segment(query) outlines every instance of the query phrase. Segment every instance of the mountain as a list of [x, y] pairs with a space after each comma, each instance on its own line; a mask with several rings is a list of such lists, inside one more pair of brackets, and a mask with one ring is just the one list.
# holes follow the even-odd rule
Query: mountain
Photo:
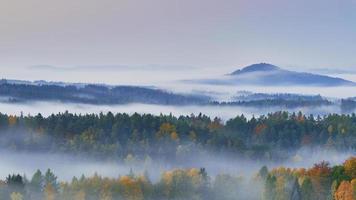
[[281, 68], [277, 67], [277, 66], [265, 63], [261, 63], [259, 64], [254, 64], [246, 67], [240, 70], [240, 69], [235, 71], [230, 74], [233, 75], [238, 75], [246, 73], [259, 72], [268, 72], [281, 70]]
[[214, 84], [239, 85], [249, 85], [272, 86], [286, 86], [290, 85], [303, 86], [356, 86], [356, 83], [354, 82], [339, 78], [311, 73], [290, 71], [291, 70], [286, 70], [274, 65], [265, 63], [260, 63], [258, 64], [254, 64], [235, 71], [221, 78], [215, 79], [207, 79], [198, 81], [201, 83]]

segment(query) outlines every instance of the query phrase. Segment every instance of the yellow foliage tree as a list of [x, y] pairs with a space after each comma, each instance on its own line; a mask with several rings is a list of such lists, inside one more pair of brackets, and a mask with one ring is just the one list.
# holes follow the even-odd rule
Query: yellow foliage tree
[[8, 118], [8, 122], [9, 126], [13, 126], [16, 125], [17, 121], [17, 117], [15, 116], [10, 115]]
[[56, 192], [54, 188], [51, 184], [47, 184], [44, 189], [44, 192], [45, 200], [55, 200], [55, 198]]
[[179, 137], [177, 133], [176, 132], [172, 132], [171, 135], [171, 139], [175, 141], [179, 140]]
[[353, 190], [353, 195], [355, 199], [356, 197], [356, 178], [351, 181], [351, 185]]
[[22, 194], [17, 192], [13, 192], [13, 194], [12, 192], [10, 196], [11, 200], [23, 200], [23, 195]]
[[191, 177], [193, 185], [195, 186], [193, 187], [197, 187], [195, 188], [199, 187], [203, 180], [201, 174], [200, 175], [200, 170], [196, 168], [193, 168], [188, 171], [188, 175]]
[[125, 199], [130, 200], [143, 200], [143, 195], [141, 187], [138, 181], [131, 177], [127, 176], [124, 176], [120, 178], [119, 183], [120, 183], [124, 190], [124, 195]]
[[169, 137], [172, 133], [176, 132], [176, 127], [173, 125], [169, 123], [165, 123], [161, 124], [161, 125], [157, 134], [157, 137], [160, 138], [164, 137], [168, 135]]
[[356, 157], [353, 157], [349, 158], [349, 159], [345, 161], [344, 165], [345, 171], [345, 173], [353, 179], [355, 179], [356, 177]]

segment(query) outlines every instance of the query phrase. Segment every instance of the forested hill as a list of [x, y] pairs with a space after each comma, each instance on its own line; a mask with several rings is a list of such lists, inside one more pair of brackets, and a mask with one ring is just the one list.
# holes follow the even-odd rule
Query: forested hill
[[111, 87], [99, 85], [86, 85], [79, 87], [75, 85], [57, 85], [45, 84], [41, 85], [29, 84], [14, 84], [5, 82], [0, 84], [0, 95], [4, 97], [8, 97], [11, 102], [18, 102], [30, 100], [41, 100], [45, 101], [50, 100], [79, 103], [100, 104], [114, 104], [137, 103], [157, 104], [168, 105], [178, 105], [195, 104], [208, 103], [209, 98], [201, 96], [186, 95], [176, 94], [157, 89], [153, 89], [149, 88], [132, 86], [117, 86]]

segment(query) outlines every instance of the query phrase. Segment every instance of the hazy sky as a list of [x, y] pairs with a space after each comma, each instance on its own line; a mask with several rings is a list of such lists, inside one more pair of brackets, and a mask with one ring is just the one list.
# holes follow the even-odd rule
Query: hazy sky
[[[110, 71], [117, 67], [133, 68], [138, 71], [142, 68], [159, 65], [158, 69], [167, 68], [177, 70], [193, 67], [197, 69], [216, 68], [231, 69], [258, 62], [268, 62], [288, 67], [319, 68], [323, 67], [332, 69], [339, 68], [349, 69], [356, 68], [356, 0], [215, 0], [71, 0], [0, 0], [0, 67], [2, 75], [12, 78], [46, 78], [49, 73], [64, 67], [86, 70], [88, 66], [97, 70], [104, 66], [104, 70]], [[59, 77], [57, 79], [65, 79], [68, 77]]]

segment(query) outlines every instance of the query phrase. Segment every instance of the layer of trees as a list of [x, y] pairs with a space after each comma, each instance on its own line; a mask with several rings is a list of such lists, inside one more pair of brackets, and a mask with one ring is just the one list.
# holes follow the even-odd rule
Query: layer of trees
[[329, 101], [324, 99], [318, 100], [297, 100], [299, 99], [294, 100], [290, 99], [263, 99], [259, 100], [251, 100], [247, 101], [245, 100], [229, 102], [214, 102], [210, 103], [213, 105], [228, 106], [238, 106], [259, 107], [266, 107], [266, 108], [275, 106], [288, 108], [309, 107], [329, 106], [333, 104], [333, 103]]
[[246, 91], [238, 92], [238, 96], [234, 97], [232, 102], [213, 102], [212, 104], [216, 105], [229, 106], [237, 106], [260, 107], [268, 107], [275, 106], [287, 108], [309, 107], [313, 107], [326, 106], [334, 105], [335, 103], [330, 101], [323, 97], [319, 95], [303, 95], [288, 93], [278, 93], [274, 94], [262, 93], [254, 93]]
[[286, 112], [279, 112], [256, 118], [247, 119], [242, 115], [229, 120], [225, 124], [218, 118], [212, 119], [204, 115], [175, 117], [171, 115], [164, 115], [156, 116], [148, 114], [112, 114], [114, 113], [78, 115], [65, 112], [44, 117], [39, 114], [35, 116], [15, 116], [0, 114], [0, 146], [4, 149], [34, 151], [84, 153], [99, 157], [114, 157], [124, 159], [129, 156], [139, 159], [143, 159], [147, 156], [170, 160], [175, 160], [186, 157], [207, 149], [216, 153], [231, 154], [242, 158], [269, 159], [275, 160], [282, 158], [289, 152], [305, 147], [320, 147], [335, 150], [341, 150], [356, 151], [356, 115], [330, 115], [323, 117], [306, 116], [301, 113], [295, 114], [290, 114]]
[[91, 177], [80, 176], [80, 178], [74, 177], [70, 182], [62, 182], [58, 181], [56, 176], [49, 170], [44, 174], [39, 170], [29, 179], [19, 175], [9, 175], [0, 185], [0, 199], [23, 200], [145, 200], [166, 200], [170, 199], [183, 200], [225, 200], [244, 199], [236, 196], [242, 194], [243, 178], [225, 174], [217, 175], [213, 181], [208, 175], [204, 168], [200, 169], [191, 168], [193, 169], [179, 169], [163, 172], [159, 181], [152, 183], [147, 174], [137, 175], [133, 173], [115, 178], [102, 177], [96, 174]]
[[255, 177], [248, 181], [242, 177], [226, 174], [221, 174], [214, 177], [210, 177], [204, 168], [198, 169], [194, 168], [190, 169], [179, 169], [163, 172], [160, 179], [156, 182], [151, 182], [148, 174], [136, 175], [131, 171], [128, 175], [120, 176], [117, 178], [112, 178], [102, 177], [96, 174], [91, 177], [80, 176], [80, 178], [74, 177], [70, 182], [60, 182], [51, 170], [47, 170], [44, 174], [39, 170], [28, 180], [26, 176], [14, 175], [9, 175], [6, 180], [0, 182], [0, 199], [23, 200], [133, 200], [232, 200], [243, 200], [247, 199], [252, 200], [354, 200], [356, 197], [356, 157], [351, 157], [341, 165], [331, 166], [326, 162], [319, 163], [308, 169], [301, 168], [297, 169], [292, 169], [280, 167], [269, 171], [266, 167], [262, 167]]
[[264, 100], [268, 99], [273, 100], [281, 99], [285, 100], [289, 100], [298, 101], [296, 100], [303, 101], [318, 101], [326, 99], [324, 98], [320, 95], [305, 95], [289, 93], [277, 93], [273, 94], [265, 93], [254, 93], [247, 91], [239, 91], [236, 97], [234, 97], [234, 100], [239, 101], [247, 101]]

